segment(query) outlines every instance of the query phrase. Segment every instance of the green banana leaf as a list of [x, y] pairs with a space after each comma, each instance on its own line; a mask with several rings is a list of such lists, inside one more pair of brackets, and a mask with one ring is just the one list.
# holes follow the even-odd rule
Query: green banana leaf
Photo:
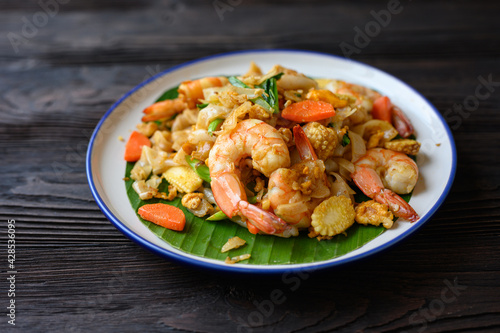
[[[153, 199], [146, 201], [141, 200], [132, 188], [133, 180], [125, 180], [126, 191], [133, 209], [137, 212], [141, 205], [160, 202], [173, 205], [183, 210], [186, 216], [186, 226], [182, 232], [170, 230], [154, 224], [138, 217], [152, 232], [175, 248], [193, 255], [224, 261], [227, 256], [231, 257], [248, 253], [252, 254], [250, 258], [238, 264], [274, 265], [279, 264], [293, 264], [308, 263], [327, 260], [346, 254], [360, 247], [383, 233], [386, 228], [371, 226], [363, 226], [355, 224], [347, 230], [346, 235], [341, 234], [330, 240], [319, 241], [314, 238], [309, 238], [306, 231], [297, 237], [283, 238], [267, 235], [253, 235], [246, 229], [229, 220], [215, 221], [209, 221], [196, 217], [180, 204], [180, 198], [170, 201], [159, 199]], [[247, 241], [245, 245], [237, 249], [231, 250], [226, 253], [221, 253], [221, 249], [228, 239], [237, 236]], [[135, 163], [127, 163], [125, 178], [130, 176], [130, 171]], [[164, 180], [159, 190], [166, 191], [168, 184]]]

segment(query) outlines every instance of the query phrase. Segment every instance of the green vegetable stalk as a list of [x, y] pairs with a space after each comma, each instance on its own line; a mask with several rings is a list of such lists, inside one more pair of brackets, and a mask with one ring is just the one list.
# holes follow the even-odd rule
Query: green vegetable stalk
[[210, 172], [208, 166], [206, 165], [201, 161], [197, 159], [193, 158], [189, 155], [186, 155], [185, 158], [187, 162], [190, 166], [200, 177], [200, 178], [209, 183], [211, 182]]
[[207, 132], [211, 135], [213, 135], [213, 132], [216, 131], [219, 125], [224, 122], [224, 119], [218, 118], [210, 122], [209, 126], [208, 127]]
[[349, 133], [347, 133], [343, 135], [342, 139], [341, 144], [343, 147], [347, 146], [351, 142], [349, 137], [348, 134]]
[[207, 221], [218, 221], [228, 219], [230, 218], [224, 213], [225, 212], [219, 211], [209, 216], [211, 217], [206, 218]]
[[[261, 96], [251, 100], [255, 104], [259, 105], [269, 112], [272, 113], [279, 113], [279, 103], [277, 87], [277, 80], [279, 80], [284, 73], [280, 73], [268, 79], [261, 84], [256, 86], [256, 88], [260, 88], [264, 90], [264, 94]], [[229, 77], [229, 81], [233, 86], [243, 88], [252, 88], [234, 76]]]

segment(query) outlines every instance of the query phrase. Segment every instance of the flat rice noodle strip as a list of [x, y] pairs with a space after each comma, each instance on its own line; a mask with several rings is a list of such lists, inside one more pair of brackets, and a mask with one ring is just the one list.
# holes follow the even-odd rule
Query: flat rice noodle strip
[[208, 129], [209, 124], [214, 120], [219, 118], [220, 119], [226, 119], [230, 113], [231, 109], [221, 106], [214, 105], [210, 105], [200, 110], [196, 124], [196, 128], [201, 129]]
[[334, 157], [333, 159], [340, 167], [345, 169], [349, 172], [351, 172], [351, 173], [355, 171], [355, 167], [354, 164], [346, 159], [337, 157]]
[[196, 145], [200, 143], [201, 142], [215, 142], [216, 138], [215, 136], [209, 134], [207, 130], [203, 129], [198, 129], [193, 131], [189, 134], [188, 141], [190, 143]]
[[238, 124], [238, 120], [241, 118], [250, 111], [251, 106], [251, 102], [247, 101], [232, 111], [231, 113], [222, 125], [222, 129], [221, 127], [222, 132], [230, 131], [234, 129], [237, 125]]
[[348, 106], [346, 107], [340, 108], [336, 108], [335, 111], [336, 113], [332, 120], [332, 122], [341, 122], [353, 114], [357, 111], [357, 108]]
[[357, 192], [353, 191], [344, 179], [340, 174], [334, 172], [330, 172], [329, 174], [335, 177], [336, 181], [332, 183], [331, 188], [332, 194], [336, 196], [343, 195], [349, 198]]
[[336, 172], [339, 170], [339, 166], [337, 162], [333, 159], [335, 158], [330, 158], [324, 161], [325, 167], [326, 172]]
[[202, 101], [209, 102], [212, 96], [219, 93], [231, 91], [236, 93], [239, 95], [246, 95], [250, 99], [256, 98], [261, 96], [264, 92], [264, 90], [260, 88], [250, 88], [238, 87], [230, 85], [228, 85], [221, 87], [213, 87], [207, 88], [203, 90], [204, 98], [205, 99]]
[[204, 198], [209, 202], [212, 204], [216, 204], [216, 202], [212, 191], [211, 188], [203, 187], [202, 192], [204, 194]]
[[348, 179], [346, 180], [351, 181], [351, 173], [347, 170], [344, 168], [340, 168], [339, 172], [341, 176], [345, 179]]
[[353, 163], [366, 154], [366, 146], [364, 141], [362, 137], [358, 134], [352, 131], [348, 131], [348, 135], [351, 141], [351, 146], [352, 158], [351, 160]]

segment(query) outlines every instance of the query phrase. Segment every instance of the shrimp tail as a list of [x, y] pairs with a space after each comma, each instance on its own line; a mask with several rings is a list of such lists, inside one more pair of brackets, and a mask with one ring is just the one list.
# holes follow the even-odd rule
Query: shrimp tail
[[248, 203], [245, 191], [241, 183], [234, 173], [225, 173], [217, 177], [212, 178], [211, 186], [217, 203], [219, 207], [227, 216], [231, 218], [238, 214], [247, 218], [250, 222], [254, 226], [267, 234], [279, 234], [291, 227], [285, 221], [275, 215], [256, 206]]
[[383, 185], [380, 180], [375, 170], [365, 167], [356, 166], [355, 171], [351, 176], [354, 182], [363, 193], [372, 199], [379, 191], [383, 190]]
[[237, 215], [245, 218], [254, 228], [250, 227], [250, 231], [255, 232], [257, 228], [267, 234], [281, 234], [285, 231], [290, 231], [288, 237], [298, 231], [274, 214], [248, 203], [245, 187], [240, 178], [240, 171], [237, 167], [244, 158], [251, 157], [255, 169], [267, 176], [271, 174], [277, 169], [290, 166], [290, 159], [288, 149], [281, 135], [275, 128], [260, 120], [254, 119], [246, 119], [237, 124], [235, 128], [223, 134], [219, 135], [209, 154], [208, 164], [211, 178], [211, 186], [215, 200], [222, 211], [231, 218]]
[[300, 125], [296, 125], [293, 129], [294, 139], [295, 137], [296, 146], [302, 161], [307, 160], [316, 160], [318, 159], [313, 147], [312, 146], [303, 129]]
[[384, 189], [376, 194], [373, 199], [380, 203], [386, 204], [395, 215], [399, 217], [402, 217], [412, 222], [416, 222], [419, 218], [418, 214], [414, 210], [407, 202], [398, 195], [392, 191], [388, 189]]
[[397, 107], [393, 106], [392, 111], [392, 121], [394, 125], [394, 126], [398, 132], [403, 138], [407, 138], [408, 137], [412, 134], [414, 133], [414, 129], [410, 121], [403, 112], [402, 110]]
[[246, 217], [255, 227], [267, 234], [280, 234], [291, 227], [283, 220], [277, 216], [254, 205], [250, 204], [246, 201], [240, 201], [238, 206], [242, 215]]
[[353, 180], [358, 187], [364, 194], [378, 202], [387, 205], [389, 208], [396, 216], [405, 218], [413, 222], [417, 221], [420, 218], [413, 208], [403, 199], [397, 194], [391, 190], [384, 188], [380, 179], [375, 170], [369, 168], [357, 166], [355, 171], [352, 175]]
[[230, 218], [234, 216], [238, 213], [238, 205], [241, 200], [247, 200], [246, 194], [244, 189], [241, 183], [234, 174], [230, 173], [226, 173], [218, 177], [212, 177], [211, 186], [216, 201], [220, 209]]

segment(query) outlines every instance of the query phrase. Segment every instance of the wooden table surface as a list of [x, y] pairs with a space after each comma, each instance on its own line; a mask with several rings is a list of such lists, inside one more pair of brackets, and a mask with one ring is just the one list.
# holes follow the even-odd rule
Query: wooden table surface
[[[1, 261], [0, 296], [0, 332], [321, 332], [500, 332], [500, 173], [498, 168], [500, 145], [500, 5], [498, 1], [365, 1], [340, 3], [327, 1], [254, 1], [236, 0], [192, 1], [158, 0], [136, 1], [1, 0], [0, 5], [0, 171]], [[162, 259], [133, 243], [109, 223], [94, 201], [87, 183], [84, 165], [88, 140], [98, 121], [116, 100], [150, 75], [190, 60], [223, 52], [260, 48], [290, 48], [344, 55], [379, 68], [403, 80], [423, 94], [444, 115], [453, 132], [458, 152], [458, 167], [453, 188], [439, 211], [413, 236], [387, 250], [357, 262], [308, 275], [286, 276], [237, 276], [204, 271]], [[9, 220], [15, 220], [15, 296], [9, 296], [7, 241]], [[15, 326], [8, 323], [10, 301], [15, 299]], [[283, 296], [272, 302], [276, 290]], [[359, 37], [368, 29], [368, 38]]]

